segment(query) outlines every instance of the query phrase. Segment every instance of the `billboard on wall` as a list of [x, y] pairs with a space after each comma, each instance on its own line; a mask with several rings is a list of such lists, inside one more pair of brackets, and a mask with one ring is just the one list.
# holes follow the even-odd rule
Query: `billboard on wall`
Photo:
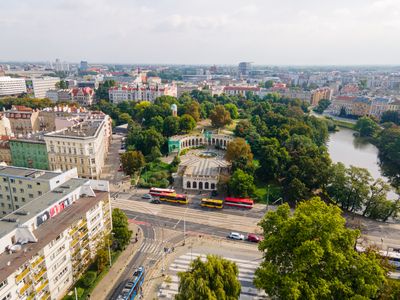
[[39, 226], [51, 218], [55, 217], [57, 215], [63, 211], [64, 209], [70, 205], [72, 201], [68, 198], [55, 204], [49, 208], [41, 214], [37, 216], [37, 227]]
[[33, 84], [32, 80], [25, 80], [27, 93], [28, 95], [32, 96], [34, 95]]

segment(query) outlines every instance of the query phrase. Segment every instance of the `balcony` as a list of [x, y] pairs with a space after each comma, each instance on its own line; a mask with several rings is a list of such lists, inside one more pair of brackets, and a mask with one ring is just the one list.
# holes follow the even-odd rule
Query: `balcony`
[[46, 280], [43, 282], [44, 283], [40, 285], [39, 288], [36, 289], [36, 292], [39, 293], [48, 285], [48, 280]]
[[41, 271], [36, 275], [34, 277], [35, 282], [38, 282], [43, 275], [45, 272], [46, 274], [46, 269], [44, 269]]
[[44, 259], [41, 255], [39, 258], [32, 263], [31, 267], [32, 269], [39, 265]]
[[21, 295], [24, 294], [26, 290], [28, 290], [31, 286], [32, 285], [31, 282], [27, 282], [19, 291], [20, 296]]
[[71, 243], [71, 246], [70, 247], [72, 248], [78, 243], [80, 239], [79, 238], [75, 238]]
[[87, 221], [85, 220], [81, 220], [78, 225], [77, 227], [80, 228], [86, 225], [87, 225]]
[[40, 299], [42, 300], [46, 300], [49, 299], [50, 295], [50, 294], [47, 290]]
[[16, 280], [17, 284], [19, 282], [29, 273], [30, 269], [28, 268], [27, 268], [23, 270], [20, 274], [16, 276]]
[[73, 236], [74, 234], [74, 232], [75, 234], [78, 229], [79, 228], [75, 227], [71, 229], [69, 233], [70, 236]]

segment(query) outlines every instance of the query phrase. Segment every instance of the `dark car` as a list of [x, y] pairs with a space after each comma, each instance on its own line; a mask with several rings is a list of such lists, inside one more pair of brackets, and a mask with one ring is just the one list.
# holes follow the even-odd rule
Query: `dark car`
[[153, 199], [149, 201], [151, 202], [149, 203], [157, 204], [161, 204], [161, 201], [158, 199]]
[[249, 242], [253, 242], [257, 243], [261, 241], [261, 238], [255, 234], [248, 234], [247, 239]]

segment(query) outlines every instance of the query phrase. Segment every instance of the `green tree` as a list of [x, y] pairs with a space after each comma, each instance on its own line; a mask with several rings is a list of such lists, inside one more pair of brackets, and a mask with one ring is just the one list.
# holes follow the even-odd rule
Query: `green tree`
[[112, 87], [116, 86], [116, 82], [113, 80], [106, 80], [102, 83], [100, 83], [98, 88], [95, 92], [97, 100], [98, 99], [102, 99], [109, 100], [109, 89]]
[[239, 115], [238, 109], [236, 105], [232, 103], [228, 103], [224, 105], [225, 109], [228, 110], [232, 119], [236, 119], [240, 116]]
[[56, 88], [61, 89], [68, 89], [68, 82], [67, 82], [63, 80], [60, 81], [55, 84]]
[[265, 179], [279, 179], [282, 175], [285, 169], [286, 165], [288, 165], [290, 157], [285, 147], [281, 146], [279, 142], [276, 138], [263, 138], [261, 142], [259, 153], [260, 171], [260, 175]]
[[237, 169], [232, 175], [229, 180], [228, 185], [230, 193], [238, 197], [247, 197], [251, 196], [254, 192], [255, 191], [254, 178], [252, 175], [246, 173], [242, 170], [241, 169]]
[[89, 288], [90, 288], [96, 279], [97, 275], [96, 272], [92, 271], [88, 271], [84, 276], [82, 276], [81, 280], [82, 286], [88, 289]]
[[374, 137], [378, 131], [379, 127], [377, 123], [370, 118], [371, 117], [364, 116], [357, 120], [355, 127], [356, 130], [359, 131], [360, 137]]
[[191, 115], [185, 114], [179, 118], [179, 127], [181, 132], [187, 133], [194, 129], [196, 126], [196, 122], [194, 118]]
[[192, 262], [188, 271], [178, 273], [180, 280], [178, 293], [175, 297], [176, 300], [235, 300], [239, 298], [241, 287], [239, 280], [237, 278], [239, 273], [238, 268], [235, 263], [220, 257], [212, 255], [208, 255], [206, 261], [204, 262], [199, 258], [197, 258]]
[[209, 117], [211, 119], [212, 125], [213, 127], [220, 128], [231, 123], [232, 122], [230, 114], [228, 110], [227, 111], [223, 105], [217, 105], [214, 110], [211, 111]]
[[156, 116], [152, 118], [151, 118], [149, 122], [148, 123], [150, 128], [151, 126], [154, 127], [158, 132], [162, 132], [163, 128], [164, 119], [160, 116]]
[[253, 160], [253, 155], [250, 147], [247, 143], [245, 139], [241, 138], [235, 138], [228, 144], [225, 156], [226, 159], [231, 162], [239, 159], [243, 157], [250, 162]]
[[128, 175], [134, 175], [134, 173], [138, 171], [145, 166], [145, 159], [143, 155], [140, 151], [127, 151], [121, 155], [121, 161], [124, 172]]
[[112, 222], [113, 228], [112, 230], [113, 234], [113, 238], [116, 243], [116, 249], [119, 250], [123, 250], [129, 243], [132, 235], [132, 231], [129, 228], [128, 218], [127, 217], [125, 213], [121, 210], [117, 208], [114, 208], [112, 212]]
[[96, 258], [96, 262], [97, 272], [100, 273], [105, 270], [105, 269], [109, 264], [109, 253], [107, 248], [101, 248], [97, 250]]
[[273, 87], [274, 81], [273, 80], [269, 80], [264, 83], [264, 87], [268, 89], [269, 88]]
[[169, 116], [164, 119], [163, 128], [163, 134], [168, 137], [175, 135], [179, 133], [179, 118], [174, 116]]
[[384, 129], [380, 134], [378, 142], [378, 146], [381, 154], [384, 159], [396, 165], [400, 168], [400, 126], [393, 126]]
[[327, 99], [323, 99], [319, 101], [317, 107], [314, 108], [314, 111], [320, 114], [321, 114], [328, 108], [331, 103], [332, 102]]
[[132, 117], [127, 113], [123, 113], [119, 115], [118, 119], [118, 123], [121, 124], [127, 124], [129, 125], [134, 122], [133, 121]]
[[196, 101], [192, 100], [192, 101], [187, 102], [184, 107], [184, 113], [189, 115], [193, 117], [193, 119], [197, 122], [200, 120], [201, 116], [200, 114], [201, 110], [200, 104]]
[[254, 282], [257, 287], [265, 290], [270, 297], [280, 299], [375, 299], [386, 285], [386, 270], [380, 265], [380, 261], [374, 252], [358, 253], [355, 249], [356, 241], [360, 233], [346, 228], [344, 219], [341, 215], [341, 211], [336, 205], [327, 205], [317, 197], [308, 201], [301, 202], [292, 216], [288, 204], [280, 205], [277, 210], [268, 212], [260, 223], [264, 233], [264, 240], [260, 242], [259, 248], [263, 253], [264, 259], [260, 267], [256, 270]]
[[400, 123], [400, 113], [397, 111], [385, 111], [382, 115], [381, 119], [381, 123], [390, 122], [394, 123], [397, 125], [399, 125]]

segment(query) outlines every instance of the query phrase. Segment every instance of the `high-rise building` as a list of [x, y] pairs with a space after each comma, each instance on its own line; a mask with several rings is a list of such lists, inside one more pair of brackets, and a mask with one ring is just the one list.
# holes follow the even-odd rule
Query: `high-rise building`
[[77, 178], [76, 168], [64, 173], [47, 172], [39, 170], [11, 167], [0, 167], [0, 187], [2, 191], [1, 195], [11, 197], [4, 202], [9, 203], [14, 202], [12, 210], [1, 218], [0, 245], [0, 299], [20, 300], [25, 299], [61, 299], [87, 268], [93, 260], [99, 247], [103, 243], [104, 237], [111, 232], [111, 212], [108, 182]]
[[89, 68], [88, 63], [87, 61], [81, 61], [80, 63], [79, 70], [81, 71], [85, 71]]
[[311, 99], [311, 104], [315, 106], [318, 105], [319, 101], [323, 99], [330, 100], [331, 100], [332, 96], [332, 89], [328, 87], [324, 87], [322, 88], [317, 89], [313, 91], [312, 90]]
[[5, 96], [10, 96], [19, 95], [27, 92], [25, 81], [25, 79], [21, 78], [12, 78], [8, 76], [0, 76], [0, 97]]
[[239, 75], [245, 76], [249, 75], [249, 74], [251, 70], [251, 62], [240, 62], [238, 66], [238, 71]]

